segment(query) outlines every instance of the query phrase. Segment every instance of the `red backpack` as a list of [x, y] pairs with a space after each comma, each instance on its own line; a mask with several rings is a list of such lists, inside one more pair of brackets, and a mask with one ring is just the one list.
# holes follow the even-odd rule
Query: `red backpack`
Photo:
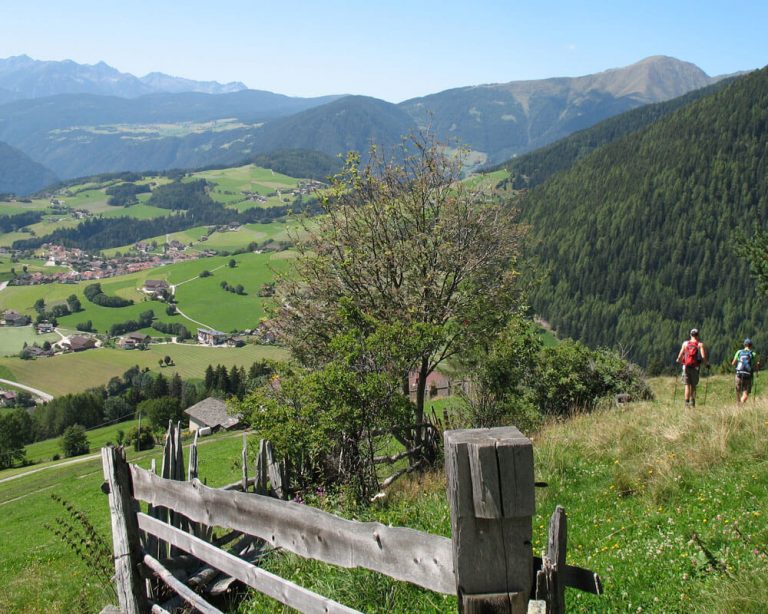
[[699, 351], [699, 342], [695, 341], [688, 341], [685, 345], [683, 355], [682, 364], [687, 367], [699, 367], [701, 361], [701, 357]]

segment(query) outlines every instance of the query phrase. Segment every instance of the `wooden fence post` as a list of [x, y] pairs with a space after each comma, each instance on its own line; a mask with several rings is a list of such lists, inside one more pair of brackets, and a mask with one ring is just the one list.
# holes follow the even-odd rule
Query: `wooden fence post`
[[120, 609], [123, 614], [144, 614], [149, 608], [144, 590], [145, 583], [139, 571], [139, 566], [143, 558], [136, 515], [132, 495], [132, 485], [130, 471], [122, 448], [106, 447], [101, 449], [104, 474], [109, 486], [109, 500], [113, 539], [113, 550], [115, 565], [115, 580]]
[[532, 584], [533, 560], [531, 543], [534, 506], [533, 450], [531, 442], [514, 427], [446, 431], [444, 435], [448, 497], [451, 513], [454, 564], [460, 612], [525, 614]]

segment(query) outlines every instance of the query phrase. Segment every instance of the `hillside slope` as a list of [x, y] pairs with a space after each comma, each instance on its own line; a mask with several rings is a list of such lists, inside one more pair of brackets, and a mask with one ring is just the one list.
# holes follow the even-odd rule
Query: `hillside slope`
[[30, 194], [58, 181], [57, 176], [49, 169], [33, 160], [22, 152], [6, 143], [0, 141], [0, 194], [9, 193], [20, 195]]
[[592, 345], [620, 345], [629, 350], [634, 359], [658, 367], [673, 362], [678, 345], [690, 326], [699, 326], [716, 362], [724, 360], [738, 339], [750, 334], [760, 348], [766, 318], [762, 303], [756, 295], [747, 265], [734, 254], [739, 231], [749, 234], [755, 224], [763, 226], [768, 218], [768, 68], [738, 79], [719, 92], [688, 105], [650, 127], [601, 148], [530, 192], [523, 204], [524, 217], [534, 225], [534, 236], [540, 243], [533, 250], [550, 274], [532, 298], [536, 309], [564, 335], [576, 337]]
[[491, 171], [503, 169], [510, 173], [509, 181], [515, 189], [533, 188], [544, 182], [555, 173], [569, 168], [578, 160], [586, 156], [596, 149], [638, 130], [645, 128], [687, 104], [713, 93], [729, 83], [730, 78], [664, 102], [646, 105], [605, 120], [593, 126], [570, 135], [552, 144], [510, 160], [487, 170]]
[[537, 148], [610, 117], [649, 103], [661, 102], [709, 85], [716, 80], [692, 64], [664, 56], [654, 56], [629, 66], [574, 78], [558, 78], [484, 85], [454, 89], [403, 102], [400, 106], [421, 124], [429, 124], [443, 138], [456, 139], [488, 155], [488, 163], [498, 162]]

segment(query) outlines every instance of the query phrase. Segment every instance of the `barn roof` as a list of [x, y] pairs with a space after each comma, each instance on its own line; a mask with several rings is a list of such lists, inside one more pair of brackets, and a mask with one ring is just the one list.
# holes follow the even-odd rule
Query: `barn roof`
[[220, 427], [226, 430], [234, 427], [240, 423], [240, 416], [228, 414], [226, 403], [220, 399], [209, 397], [190, 407], [183, 411], [198, 423], [213, 428]]

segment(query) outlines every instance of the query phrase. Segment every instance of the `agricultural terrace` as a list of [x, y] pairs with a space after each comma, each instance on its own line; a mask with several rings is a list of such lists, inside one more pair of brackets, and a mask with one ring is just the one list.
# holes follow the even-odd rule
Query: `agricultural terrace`
[[[23, 360], [11, 357], [0, 357], [0, 377], [37, 388], [54, 396], [83, 391], [94, 386], [106, 385], [111, 377], [120, 376], [132, 366], [146, 367], [170, 377], [177, 372], [184, 378], [203, 378], [206, 366], [221, 364], [230, 368], [235, 365], [247, 368], [254, 362], [264, 359], [285, 360], [289, 357], [286, 351], [277, 347], [248, 344], [240, 348], [214, 348], [196, 345], [167, 343], [152, 345], [145, 351], [102, 348], [32, 360]], [[158, 362], [167, 355], [172, 358], [175, 366], [159, 367]]]
[[[231, 257], [221, 256], [181, 262], [127, 275], [99, 280], [104, 293], [134, 300], [134, 305], [120, 308], [103, 307], [89, 302], [83, 294], [84, 287], [94, 282], [81, 282], [77, 284], [49, 284], [29, 286], [8, 286], [0, 294], [0, 311], [11, 309], [35, 317], [33, 306], [38, 299], [43, 298], [47, 305], [65, 302], [67, 297], [74, 293], [80, 300], [83, 311], [58, 318], [59, 326], [74, 330], [77, 324], [91, 320], [95, 330], [104, 334], [114, 324], [137, 319], [141, 312], [151, 309], [157, 318], [165, 322], [181, 322], [193, 331], [198, 324], [184, 319], [182, 315], [166, 316], [165, 303], [150, 300], [140, 289], [146, 279], [163, 279], [172, 284], [179, 284], [176, 295], [182, 312], [194, 321], [225, 331], [256, 327], [263, 316], [266, 299], [258, 296], [259, 289], [274, 278], [274, 272], [287, 270], [294, 252], [260, 253], [241, 254], [234, 257], [239, 265], [231, 270], [227, 265]], [[246, 295], [237, 295], [219, 287], [223, 280], [232, 286], [243, 285]], [[205, 269], [213, 274], [205, 279], [197, 277]], [[158, 332], [147, 329], [152, 335]]]

